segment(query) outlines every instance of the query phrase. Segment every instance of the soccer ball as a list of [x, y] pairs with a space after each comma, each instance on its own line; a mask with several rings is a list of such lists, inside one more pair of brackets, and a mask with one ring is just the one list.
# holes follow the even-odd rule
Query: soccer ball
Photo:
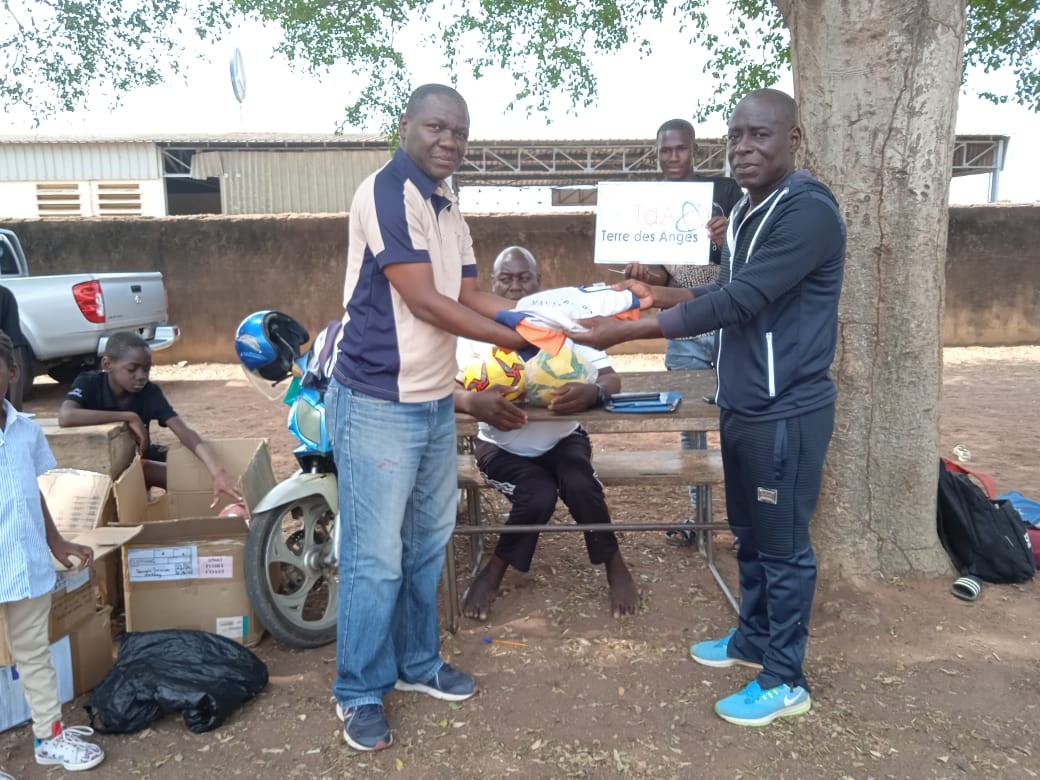
[[505, 399], [511, 401], [522, 399], [525, 393], [524, 363], [516, 352], [495, 346], [491, 346], [483, 353], [474, 357], [462, 372], [462, 384], [465, 389], [471, 391], [482, 391], [492, 386], [503, 386], [510, 389], [504, 395]]
[[249, 520], [250, 516], [247, 508], [241, 503], [231, 503], [224, 507], [218, 514], [219, 517], [237, 516]]
[[524, 364], [526, 401], [533, 406], [547, 406], [553, 397], [553, 390], [571, 382], [592, 383], [598, 378], [598, 370], [573, 349], [573, 343], [568, 340], [556, 356], [541, 350]]

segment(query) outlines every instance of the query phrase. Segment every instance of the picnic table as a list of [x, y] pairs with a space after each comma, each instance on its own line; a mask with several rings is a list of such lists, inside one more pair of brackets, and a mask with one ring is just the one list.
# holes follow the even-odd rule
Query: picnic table
[[[599, 480], [605, 485], [645, 486], [649, 488], [697, 486], [698, 508], [691, 524], [682, 526], [696, 534], [699, 548], [711, 573], [727, 601], [737, 610], [737, 602], [715, 565], [711, 532], [726, 529], [725, 524], [711, 521], [711, 486], [723, 482], [721, 455], [717, 449], [681, 451], [677, 445], [664, 450], [614, 451], [596, 453], [593, 458]], [[704, 399], [715, 395], [715, 375], [710, 369], [689, 371], [649, 371], [620, 373], [623, 392], [676, 392], [682, 395], [681, 403], [672, 412], [621, 413], [595, 408], [571, 415], [562, 415], [543, 408], [527, 407], [529, 421], [554, 421], [577, 419], [592, 436], [719, 430], [718, 407]], [[461, 412], [455, 417], [460, 446], [458, 469], [459, 486], [465, 492], [467, 509], [464, 520], [456, 526], [455, 535], [470, 536], [473, 571], [480, 566], [483, 534], [490, 533], [616, 531], [635, 532], [670, 530], [677, 526], [676, 519], [590, 525], [552, 524], [545, 526], [521, 526], [489, 525], [482, 522], [479, 509], [479, 491], [488, 488], [478, 473], [467, 445], [477, 433], [477, 420]], [[453, 551], [450, 546], [445, 574], [448, 596], [449, 624], [452, 631], [457, 629], [460, 615], [457, 574]]]

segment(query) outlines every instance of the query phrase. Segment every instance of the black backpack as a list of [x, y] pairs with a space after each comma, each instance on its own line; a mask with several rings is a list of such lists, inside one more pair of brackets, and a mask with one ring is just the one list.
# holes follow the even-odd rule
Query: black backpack
[[1008, 501], [993, 502], [966, 474], [950, 470], [945, 460], [940, 460], [937, 509], [937, 527], [939, 538], [954, 566], [963, 575], [973, 575], [984, 581], [994, 583], [1016, 583], [1028, 581], [1035, 575], [1036, 565], [1026, 533], [1026, 528], [1017, 511]]

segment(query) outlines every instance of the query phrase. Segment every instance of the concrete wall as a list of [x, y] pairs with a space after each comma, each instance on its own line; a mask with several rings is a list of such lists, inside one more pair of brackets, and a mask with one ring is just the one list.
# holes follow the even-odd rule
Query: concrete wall
[[1025, 344], [1040, 344], [1040, 205], [996, 205], [951, 208], [946, 269], [946, 292], [944, 330], [944, 343], [949, 346], [1005, 346]]
[[[251, 311], [268, 308], [285, 310], [313, 330], [340, 314], [347, 227], [346, 214], [251, 217], [212, 216], [114, 220], [12, 221], [5, 223], [19, 234], [34, 274], [148, 270], [162, 271], [169, 292], [171, 321], [183, 328], [182, 343], [156, 357], [159, 361], [234, 361], [232, 338], [238, 322]], [[945, 342], [948, 346], [1040, 344], [1040, 206], [986, 206], [951, 209], [947, 278]], [[489, 263], [503, 246], [513, 243], [528, 246], [540, 260], [545, 287], [615, 278], [592, 263], [593, 215], [574, 213], [553, 215], [484, 215], [468, 218], [480, 263], [480, 286], [489, 288]], [[640, 350], [660, 346], [660, 341], [637, 345]]]

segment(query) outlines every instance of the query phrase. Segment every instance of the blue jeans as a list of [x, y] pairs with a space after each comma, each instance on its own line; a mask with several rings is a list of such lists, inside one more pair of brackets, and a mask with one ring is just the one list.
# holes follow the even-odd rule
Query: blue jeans
[[[713, 367], [716, 333], [712, 332], [691, 338], [667, 340], [665, 363], [667, 370], [688, 370], [709, 369]], [[702, 450], [707, 448], [706, 432], [701, 431], [685, 431], [680, 434], [681, 446], [682, 450]], [[697, 508], [697, 490], [695, 486], [688, 486], [692, 507]]]
[[341, 533], [339, 543], [339, 608], [337, 628], [337, 673], [332, 693], [344, 708], [381, 703], [399, 677], [409, 682], [426, 681], [442, 667], [436, 590], [455, 519], [456, 475], [456, 442], [452, 397], [424, 403], [400, 403], [383, 400], [346, 388], [333, 378], [325, 397], [338, 472]]

